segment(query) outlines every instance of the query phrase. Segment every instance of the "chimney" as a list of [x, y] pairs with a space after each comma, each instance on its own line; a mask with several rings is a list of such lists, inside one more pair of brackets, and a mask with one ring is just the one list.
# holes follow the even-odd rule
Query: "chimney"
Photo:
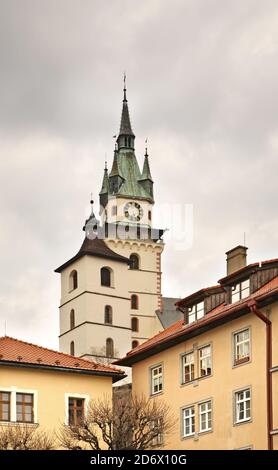
[[247, 262], [247, 252], [248, 248], [240, 245], [226, 252], [227, 258], [227, 275], [229, 275], [233, 273], [246, 266]]

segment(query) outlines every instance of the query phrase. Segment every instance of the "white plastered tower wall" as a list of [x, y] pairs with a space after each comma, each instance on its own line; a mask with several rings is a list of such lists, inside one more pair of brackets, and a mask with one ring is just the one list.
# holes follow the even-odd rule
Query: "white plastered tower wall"
[[[60, 308], [60, 333], [59, 342], [61, 352], [70, 353], [70, 344], [74, 340], [75, 355], [98, 361], [105, 359], [105, 347], [107, 338], [112, 338], [114, 345], [115, 357], [122, 357], [131, 347], [131, 335], [129, 315], [130, 307], [130, 300], [126, 286], [127, 264], [91, 256], [83, 256], [62, 271], [61, 276], [61, 290], [62, 294]], [[111, 287], [101, 286], [100, 279], [100, 271], [102, 267], [109, 267], [112, 271], [113, 280]], [[69, 280], [72, 270], [77, 270], [78, 278], [78, 287], [73, 290], [69, 290]], [[113, 319], [112, 325], [105, 324], [104, 319], [105, 306], [111, 306]], [[71, 329], [70, 320], [70, 313], [74, 309], [75, 319], [75, 327]]]

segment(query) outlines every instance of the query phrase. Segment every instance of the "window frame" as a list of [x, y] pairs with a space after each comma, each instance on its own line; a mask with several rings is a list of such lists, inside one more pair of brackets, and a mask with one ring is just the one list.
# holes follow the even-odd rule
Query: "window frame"
[[76, 269], [74, 269], [70, 272], [69, 277], [69, 292], [71, 292], [77, 289], [78, 287], [78, 273]]
[[[0, 389], [0, 423], [7, 422], [11, 422], [11, 400], [12, 398], [11, 391], [7, 391]], [[2, 407], [4, 405], [8, 405], [8, 419], [4, 419], [3, 416], [4, 413]], [[4, 400], [1, 396], [4, 394], [7, 394], [8, 396], [8, 400]]]
[[[251, 326], [247, 326], [239, 330], [232, 332], [232, 365], [233, 367], [237, 367], [251, 362], [252, 344], [252, 337]], [[237, 359], [237, 353], [236, 351], [237, 347], [236, 336], [248, 330], [249, 332], [249, 336], [248, 340], [249, 346], [249, 355], [241, 359]], [[242, 341], [238, 344], [244, 344], [242, 343], [247, 342], [247, 340], [243, 341]]]
[[[195, 436], [196, 432], [196, 419], [195, 404], [194, 404], [182, 408], [181, 413], [182, 411], [182, 417], [181, 415], [182, 423], [182, 437], [183, 439], [188, 438]], [[185, 421], [186, 423], [186, 419], [190, 419], [190, 421], [192, 421], [192, 417], [194, 421], [192, 426], [192, 422], [190, 422], [190, 424], [191, 432], [187, 434], [185, 432], [186, 428]], [[193, 410], [193, 413], [186, 417], [184, 413], [188, 410]], [[191, 429], [194, 427], [194, 430]]]
[[90, 400], [90, 396], [88, 394], [84, 394], [72, 393], [68, 392], [70, 393], [65, 393], [65, 417], [64, 424], [67, 426], [69, 426], [69, 398], [83, 399], [84, 401], [84, 417], [86, 417], [87, 416], [88, 408]]
[[[139, 310], [139, 299], [138, 295], [134, 294], [132, 294], [130, 300], [130, 304], [131, 310]], [[133, 299], [136, 299], [136, 305], [134, 308], [133, 303]]]
[[[246, 387], [238, 389], [233, 392], [233, 409], [234, 425], [238, 425], [250, 423], [252, 420], [252, 391], [251, 386], [246, 386]], [[249, 411], [250, 416], [248, 418], [238, 419], [238, 404], [240, 403], [244, 403], [244, 404], [248, 401], [250, 402]], [[237, 401], [237, 396], [238, 394], [246, 392], [249, 391], [249, 399], [245, 399], [243, 400]], [[246, 410], [244, 410], [244, 415], [246, 412]]]
[[[195, 373], [196, 375], [195, 358], [195, 353], [194, 349], [192, 350], [181, 354], [181, 384], [184, 385], [188, 384], [196, 380]], [[190, 371], [189, 369], [190, 380], [186, 381], [185, 378], [185, 358], [190, 355], [193, 357], [193, 361], [192, 361], [188, 364], [189, 366]], [[192, 364], [193, 366], [193, 378], [192, 375]]]
[[[205, 316], [205, 304], [204, 300], [202, 301], [192, 305], [191, 307], [188, 307], [187, 312], [187, 323], [188, 325], [193, 323], [199, 320]], [[190, 322], [190, 317], [194, 317], [195, 318], [191, 321]], [[198, 315], [199, 312], [203, 312], [201, 316]], [[202, 309], [197, 307], [201, 305], [202, 305]]]
[[[129, 269], [133, 271], [137, 271], [140, 270], [140, 258], [138, 254], [136, 253], [131, 253], [129, 257], [130, 262], [129, 267]], [[136, 257], [136, 264], [135, 262], [136, 266], [134, 267], [131, 266], [135, 264], [133, 262], [132, 260], [132, 256], [134, 260]]]
[[104, 324], [107, 325], [113, 325], [113, 310], [111, 305], [105, 305], [104, 312]]
[[[19, 423], [29, 424], [33, 424], [35, 423], [34, 418], [34, 394], [32, 393], [26, 392], [16, 391], [16, 397], [15, 395], [16, 403], [16, 422]], [[25, 409], [28, 407], [31, 407], [31, 419], [32, 420], [28, 421], [25, 419], [26, 411]], [[24, 399], [22, 399], [19, 403], [18, 399], [18, 395], [20, 395], [23, 397], [29, 396], [31, 397], [31, 401], [29, 402]], [[22, 419], [18, 419], [18, 413], [19, 413], [17, 409], [18, 405], [22, 407]]]
[[[208, 399], [200, 402], [198, 402], [198, 419], [199, 425], [198, 434], [201, 434], [212, 431], [213, 415], [213, 410], [212, 399]], [[202, 429], [202, 417], [203, 415], [207, 415], [210, 414], [210, 428], [208, 425], [209, 421], [209, 417], [205, 417], [206, 425], [205, 429]], [[204, 405], [208, 405], [206, 404], [210, 404], [210, 409], [206, 409], [203, 413], [200, 408]]]
[[[248, 278], [243, 280], [231, 286], [230, 291], [230, 303], [233, 304], [250, 296], [251, 292], [251, 286], [250, 277]], [[245, 283], [248, 282], [248, 286], [247, 287], [243, 287], [244, 282]], [[233, 296], [234, 298], [237, 294], [238, 296], [237, 300], [233, 300]], [[247, 291], [248, 291], [248, 295], [242, 295]]]
[[[105, 348], [106, 357], [111, 359], [114, 358], [115, 358], [115, 346], [113, 338], [109, 337], [107, 339], [106, 337]], [[111, 354], [108, 354], [108, 348], [111, 348]], [[109, 347], [108, 345], [108, 341], [110, 345]]]
[[[198, 357], [198, 371], [199, 379], [207, 377], [210, 377], [212, 374], [212, 346], [211, 344], [207, 344], [205, 345], [200, 347], [199, 346], [197, 351]], [[201, 370], [203, 370], [202, 366], [201, 368], [202, 361], [207, 361], [209, 358], [210, 366], [210, 372], [208, 375], [207, 373], [203, 375], [201, 374]], [[210, 354], [202, 358], [201, 355], [201, 351], [205, 349], [208, 348], [210, 349]], [[207, 367], [206, 365], [206, 369], [209, 369], [208, 365]]]
[[[131, 318], [131, 331], [135, 333], [139, 332], [139, 320], [138, 318], [134, 316], [134, 317]], [[134, 329], [133, 326], [135, 325], [133, 325], [135, 322], [136, 327]]]
[[[159, 363], [150, 367], [150, 396], [156, 396], [163, 393], [164, 389], [164, 370], [163, 363]], [[161, 389], [160, 389], [157, 391], [154, 390], [154, 376], [153, 374], [154, 370], [159, 369], [161, 368], [161, 372], [158, 375], [158, 381], [161, 376], [161, 382], [158, 382], [158, 385], [161, 385]]]

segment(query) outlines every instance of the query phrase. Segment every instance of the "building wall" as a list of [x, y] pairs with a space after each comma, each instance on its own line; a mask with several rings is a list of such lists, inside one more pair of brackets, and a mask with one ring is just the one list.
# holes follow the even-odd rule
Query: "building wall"
[[119, 240], [108, 240], [107, 243], [112, 250], [123, 256], [129, 258], [132, 253], [137, 254], [139, 258], [139, 270], [128, 270], [127, 276], [125, 277], [125, 281], [129, 297], [133, 294], [138, 295], [139, 305], [138, 311], [130, 309], [130, 316], [136, 316], [139, 320], [139, 331], [136, 333], [132, 332], [132, 337], [141, 343], [163, 329], [159, 321], [155, 312], [161, 307], [161, 269], [160, 258], [164, 247], [164, 243], [157, 243], [149, 241]]
[[[266, 355], [265, 326], [263, 322], [251, 313], [242, 317], [146, 359], [134, 365], [132, 369], [133, 379], [133, 389], [134, 393], [150, 395], [150, 367], [162, 363], [164, 374], [164, 391], [156, 397], [165, 400], [171, 407], [177, 420], [175, 430], [166, 441], [166, 449], [233, 449], [251, 446], [255, 449], [267, 449], [266, 392]], [[181, 385], [181, 354], [210, 343], [212, 347], [212, 375], [192, 382], [186, 385]], [[212, 431], [185, 438], [181, 438], [181, 408], [209, 399], [212, 399]], [[233, 332], [246, 327], [251, 327], [251, 361], [236, 367], [233, 366], [233, 351], [232, 342]], [[233, 411], [233, 391], [251, 387], [251, 418], [250, 422], [235, 425]], [[271, 317], [273, 324], [273, 365], [278, 364], [277, 336], [278, 330], [278, 307], [276, 303], [271, 310]], [[278, 426], [278, 372], [273, 375], [274, 391], [274, 428]], [[277, 435], [273, 441], [277, 448]]]
[[104, 395], [111, 396], [112, 392], [112, 378], [74, 373], [67, 373], [37, 370], [29, 368], [9, 367], [1, 366], [0, 383], [0, 390], [18, 391], [35, 394], [37, 398], [35, 400], [35, 407], [37, 402], [37, 422], [41, 428], [49, 432], [53, 432], [66, 422], [67, 406], [67, 395], [72, 396], [79, 396], [86, 399], [87, 401], [101, 399]]

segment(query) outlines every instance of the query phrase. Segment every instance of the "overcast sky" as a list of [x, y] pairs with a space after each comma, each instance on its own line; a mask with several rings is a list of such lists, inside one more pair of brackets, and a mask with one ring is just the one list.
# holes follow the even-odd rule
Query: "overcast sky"
[[58, 309], [60, 294], [59, 276], [54, 270], [78, 251], [83, 238], [82, 228], [87, 212], [91, 190], [97, 202], [106, 154], [110, 165], [113, 153], [113, 135], [118, 131], [121, 111], [123, 71], [127, 73], [128, 99], [133, 128], [136, 135], [136, 155], [142, 165], [145, 137], [149, 139], [150, 161], [157, 204], [194, 204], [194, 234], [192, 248], [177, 252], [174, 241], [168, 240], [163, 257], [163, 294], [170, 296], [183, 296], [197, 289], [213, 284], [225, 274], [225, 251], [243, 242], [245, 231], [249, 250], [249, 262], [278, 257], [277, 179], [278, 169], [278, 121], [277, 117], [278, 49], [278, 4], [277, 0], [121, 0], [0, 0], [0, 187], [1, 225], [0, 240], [1, 258], [0, 335], [4, 334], [4, 322], [7, 322], [7, 334], [54, 348], [58, 347]]

